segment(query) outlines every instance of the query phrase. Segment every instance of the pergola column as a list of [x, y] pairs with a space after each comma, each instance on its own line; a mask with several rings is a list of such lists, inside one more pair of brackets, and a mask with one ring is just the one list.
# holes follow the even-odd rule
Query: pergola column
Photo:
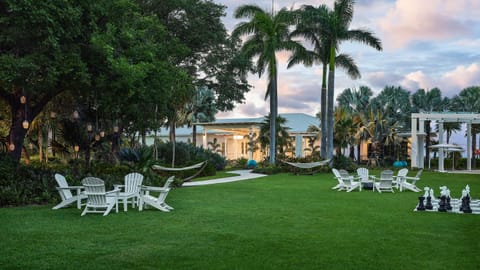
[[208, 149], [207, 133], [207, 128], [204, 127], [204, 132], [202, 140], [203, 140], [202, 143], [204, 149]]
[[296, 134], [295, 137], [295, 156], [298, 157], [302, 157], [303, 143], [302, 139], [302, 135], [300, 134]]
[[[438, 149], [439, 153], [439, 171], [441, 172], [445, 171], [444, 168], [444, 158], [445, 158], [444, 154], [444, 150], [445, 149], [442, 148]], [[438, 138], [439, 144], [443, 144], [444, 142], [443, 140], [444, 126], [442, 121], [439, 121], [438, 126], [439, 131], [438, 134]]]
[[467, 170], [471, 171], [472, 157], [472, 126], [471, 128], [472, 124], [471, 123], [467, 123]]

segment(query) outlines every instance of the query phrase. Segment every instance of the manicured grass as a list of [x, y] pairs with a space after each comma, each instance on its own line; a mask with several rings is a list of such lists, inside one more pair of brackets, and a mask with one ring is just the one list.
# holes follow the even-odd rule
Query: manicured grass
[[[37, 206], [0, 209], [0, 269], [343, 269], [478, 269], [480, 264], [480, 215], [413, 212], [419, 193], [407, 192], [391, 194], [368, 191], [347, 193], [330, 190], [336, 184], [331, 174], [317, 174], [313, 176], [295, 176], [283, 174], [251, 180], [224, 184], [174, 189], [166, 201], [176, 209], [167, 214], [154, 210], [121, 212], [104, 217], [97, 215], [80, 216], [80, 210], [73, 208], [50, 211], [51, 206]], [[474, 198], [480, 198], [480, 175], [441, 174], [425, 172], [419, 186], [434, 186], [438, 195], [438, 186], [447, 185], [452, 191], [452, 195], [457, 198], [465, 184], [469, 184]]]

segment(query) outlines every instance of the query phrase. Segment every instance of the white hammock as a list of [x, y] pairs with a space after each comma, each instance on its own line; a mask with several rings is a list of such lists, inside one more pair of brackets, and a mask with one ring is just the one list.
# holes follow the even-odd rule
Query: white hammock
[[152, 165], [152, 169], [158, 171], [177, 172], [185, 171], [194, 169], [198, 169], [198, 171], [193, 175], [183, 179], [184, 182], [188, 181], [194, 178], [203, 171], [203, 170], [206, 166], [208, 160], [189, 166], [185, 167], [171, 168], [173, 167], [166, 167], [158, 165]]
[[314, 169], [314, 168], [327, 165], [330, 163], [331, 159], [327, 159], [322, 161], [306, 163], [295, 162], [291, 162], [283, 161], [282, 162], [294, 167], [294, 174], [298, 174], [295, 169], [305, 169], [310, 171], [307, 173], [312, 174], [316, 172], [312, 170]]

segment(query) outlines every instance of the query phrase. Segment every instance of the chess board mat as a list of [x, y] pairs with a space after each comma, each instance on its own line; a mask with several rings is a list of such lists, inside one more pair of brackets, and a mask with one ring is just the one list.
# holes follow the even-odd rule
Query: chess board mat
[[[452, 198], [450, 202], [451, 206], [452, 206], [452, 210], [447, 210], [447, 213], [459, 213], [464, 214], [460, 209], [462, 202], [460, 199], [456, 199]], [[472, 213], [470, 214], [480, 214], [480, 199], [470, 200], [470, 208], [472, 209]], [[439, 202], [440, 201], [437, 197], [431, 200], [431, 202], [433, 207], [434, 208], [430, 210], [420, 211], [417, 210], [418, 204], [418, 202], [413, 211], [424, 212], [438, 212]], [[426, 198], [424, 201], [424, 205], [426, 205]]]

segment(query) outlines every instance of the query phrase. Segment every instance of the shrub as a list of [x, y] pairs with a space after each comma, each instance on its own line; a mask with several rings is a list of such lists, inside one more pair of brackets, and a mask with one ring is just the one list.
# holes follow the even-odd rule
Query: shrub
[[354, 171], [357, 169], [357, 165], [348, 157], [346, 157], [343, 155], [337, 155], [333, 157], [333, 167], [337, 169], [342, 169], [352, 172], [350, 171]]

